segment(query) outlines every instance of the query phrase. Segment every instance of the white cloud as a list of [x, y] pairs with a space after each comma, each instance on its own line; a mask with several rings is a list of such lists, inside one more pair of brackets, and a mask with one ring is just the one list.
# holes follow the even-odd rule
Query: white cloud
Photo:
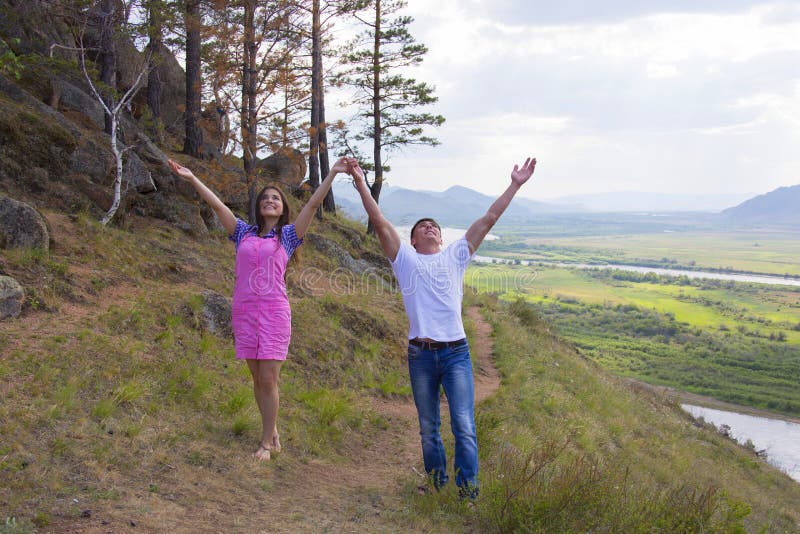
[[[800, 58], [800, 5], [794, 2], [703, 2], [719, 9], [700, 13], [696, 2], [663, 2], [683, 5], [684, 12], [649, 10], [630, 16], [613, 1], [607, 4], [613, 15], [603, 16], [596, 2], [567, 1], [576, 18], [559, 17], [544, 24], [523, 16], [493, 20], [495, 11], [532, 13], [525, 0], [482, 2], [475, 0], [411, 0], [408, 12], [417, 19], [410, 31], [430, 49], [424, 63], [413, 76], [437, 86], [438, 108], [448, 119], [439, 132], [441, 148], [415, 148], [393, 157], [390, 179], [394, 185], [442, 190], [457, 183], [488, 193], [499, 193], [506, 182], [508, 170], [530, 151], [539, 159], [536, 181], [522, 193], [532, 196], [629, 189], [704, 193], [764, 190], [800, 182], [800, 159], [795, 154], [800, 138], [800, 75], [796, 67]], [[594, 13], [591, 19], [582, 16], [581, 5]]]
[[652, 63], [648, 63], [646, 67], [646, 73], [649, 78], [656, 79], [662, 79], [673, 78], [679, 75], [679, 69], [673, 65]]

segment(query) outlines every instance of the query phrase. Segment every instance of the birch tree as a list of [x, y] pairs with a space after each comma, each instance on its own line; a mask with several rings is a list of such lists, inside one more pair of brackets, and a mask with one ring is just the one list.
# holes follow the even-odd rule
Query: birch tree
[[142, 84], [149, 70], [149, 54], [144, 54], [141, 63], [137, 69], [134, 83], [121, 96], [117, 95], [114, 86], [108, 86], [116, 79], [116, 56], [113, 43], [117, 37], [118, 20], [127, 20], [127, 13], [117, 13], [117, 3], [107, 0], [102, 0], [98, 5], [90, 6], [89, 15], [96, 13], [92, 8], [99, 9], [99, 15], [96, 20], [100, 30], [99, 46], [100, 80], [96, 84], [87, 65], [87, 49], [84, 45], [85, 28], [79, 35], [79, 57], [80, 67], [91, 92], [104, 110], [106, 130], [110, 138], [110, 146], [115, 162], [115, 176], [112, 188], [113, 192], [112, 204], [100, 222], [105, 226], [112, 220], [119, 207], [122, 194], [121, 188], [123, 177], [123, 155], [131, 147], [125, 147], [120, 140], [119, 131], [121, 114], [129, 106]]

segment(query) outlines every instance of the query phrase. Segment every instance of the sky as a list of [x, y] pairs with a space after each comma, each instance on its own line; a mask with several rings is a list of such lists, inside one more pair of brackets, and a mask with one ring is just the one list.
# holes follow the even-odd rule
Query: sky
[[538, 159], [535, 175], [519, 195], [544, 200], [566, 195], [623, 191], [636, 191], [693, 195], [732, 193], [759, 194], [800, 181], [800, 1], [698, 0], [411, 0], [403, 13], [414, 17], [410, 32], [430, 49], [422, 65], [410, 72], [416, 79], [435, 85], [439, 102], [428, 110], [446, 116], [446, 123], [435, 131], [440, 147], [413, 147], [390, 157], [389, 185], [439, 191], [458, 184], [495, 196], [506, 188], [513, 165], [532, 155]]

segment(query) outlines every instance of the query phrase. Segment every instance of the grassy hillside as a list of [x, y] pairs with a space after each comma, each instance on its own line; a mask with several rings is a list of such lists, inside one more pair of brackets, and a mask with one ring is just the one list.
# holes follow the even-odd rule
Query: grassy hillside
[[[234, 361], [232, 341], [203, 330], [198, 316], [203, 289], [231, 295], [234, 251], [223, 236], [190, 237], [163, 222], [128, 216], [123, 227], [102, 229], [91, 217], [46, 211], [56, 244], [50, 253], [12, 250], [0, 251], [0, 268], [29, 288], [23, 316], [0, 323], [0, 436], [0, 532], [80, 530], [303, 531], [349, 530], [370, 531], [650, 531], [799, 531], [800, 486], [733, 442], [695, 424], [669, 401], [610, 377], [554, 335], [527, 306], [502, 304], [486, 296], [476, 301], [494, 328], [496, 362], [504, 378], [499, 393], [478, 408], [483, 490], [476, 507], [468, 509], [451, 491], [421, 496], [415, 490], [421, 465], [397, 465], [398, 445], [415, 434], [413, 424], [388, 416], [381, 403], [409, 402], [404, 356], [405, 321], [399, 297], [340, 270], [331, 278], [337, 262], [306, 244], [301, 267], [290, 276], [294, 334], [289, 360], [282, 373], [280, 427], [285, 451], [267, 465], [251, 460], [260, 430], [246, 367]], [[327, 218], [312, 229], [359, 258], [380, 253], [376, 242], [344, 218]]]

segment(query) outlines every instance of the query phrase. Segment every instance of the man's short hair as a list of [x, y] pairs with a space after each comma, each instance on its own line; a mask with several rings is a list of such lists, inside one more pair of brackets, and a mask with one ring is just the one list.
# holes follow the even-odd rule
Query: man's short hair
[[417, 227], [421, 224], [425, 222], [429, 222], [433, 223], [440, 232], [441, 234], [441, 228], [440, 226], [434, 219], [430, 218], [423, 218], [419, 220], [418, 220], [413, 226], [410, 233], [410, 237], [413, 238], [413, 235]]

